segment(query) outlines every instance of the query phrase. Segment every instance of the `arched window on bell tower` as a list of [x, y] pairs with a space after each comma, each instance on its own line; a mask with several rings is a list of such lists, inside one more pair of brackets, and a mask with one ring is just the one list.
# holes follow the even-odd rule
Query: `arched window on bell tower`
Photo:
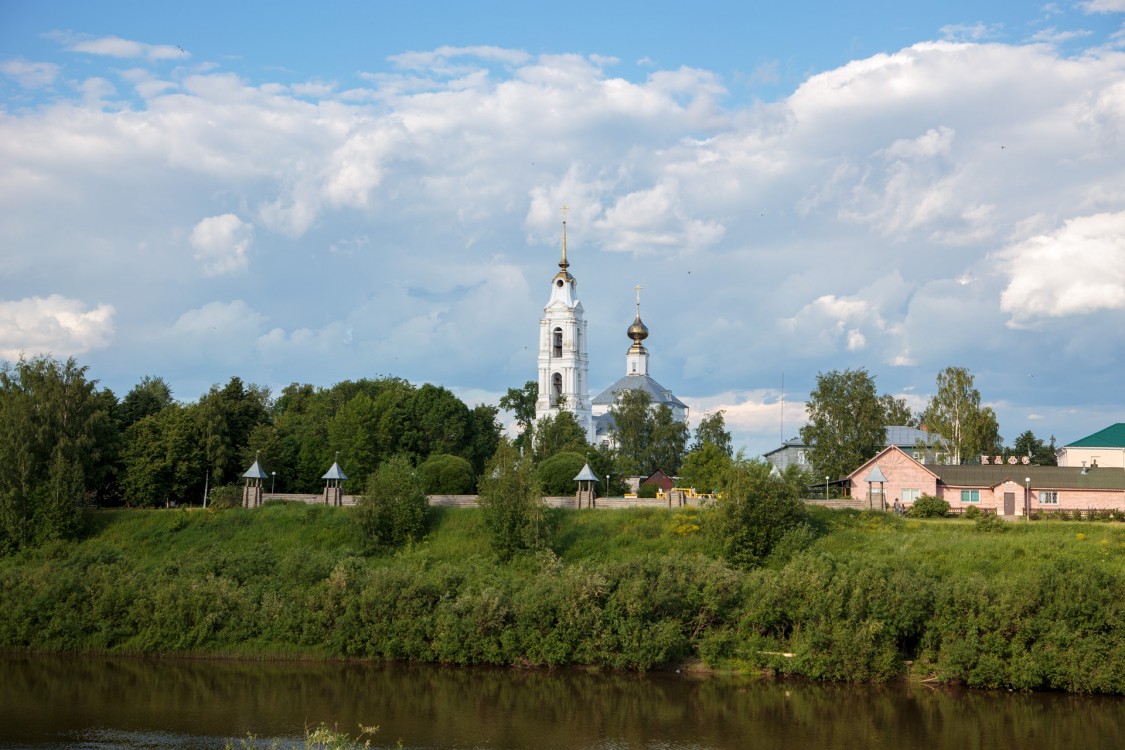
[[562, 357], [563, 341], [563, 332], [561, 327], [556, 327], [553, 332], [552, 347], [552, 357]]
[[556, 406], [559, 402], [563, 394], [563, 385], [561, 373], [555, 372], [552, 377], [551, 398], [551, 403], [552, 407]]

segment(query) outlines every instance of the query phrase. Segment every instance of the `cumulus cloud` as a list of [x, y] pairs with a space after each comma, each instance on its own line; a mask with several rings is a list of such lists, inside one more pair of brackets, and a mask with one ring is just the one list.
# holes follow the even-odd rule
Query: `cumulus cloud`
[[189, 57], [187, 53], [176, 45], [154, 45], [125, 39], [115, 36], [110, 36], [93, 38], [88, 36], [64, 33], [56, 35], [70, 51], [81, 53], [118, 58], [144, 58], [150, 60], [163, 60]]
[[14, 79], [23, 87], [33, 89], [49, 86], [56, 80], [61, 69], [57, 64], [42, 62], [33, 62], [17, 58], [0, 63], [0, 72]]
[[244, 222], [232, 213], [202, 219], [193, 229], [190, 235], [190, 242], [196, 252], [193, 256], [203, 264], [204, 273], [209, 276], [215, 276], [235, 273], [245, 270], [249, 263], [247, 253], [253, 239], [253, 224]]
[[1101, 310], [1125, 310], [1125, 211], [1080, 217], [1069, 220], [1054, 233], [1036, 236], [1011, 246], [1000, 253], [1009, 281], [1001, 296], [1001, 309], [1010, 315], [1013, 325], [1032, 323], [1038, 319], [1084, 315]]
[[70, 356], [109, 346], [114, 332], [113, 320], [115, 311], [113, 305], [103, 304], [89, 309], [81, 300], [67, 298], [56, 293], [46, 297], [32, 297], [10, 301], [0, 300], [0, 356], [11, 361], [23, 354], [29, 355], [48, 354], [59, 356]]

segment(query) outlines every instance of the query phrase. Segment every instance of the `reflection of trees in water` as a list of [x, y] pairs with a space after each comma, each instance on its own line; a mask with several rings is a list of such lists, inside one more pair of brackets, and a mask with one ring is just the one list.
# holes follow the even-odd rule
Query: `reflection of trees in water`
[[166, 660], [0, 656], [0, 726], [14, 721], [60, 729], [108, 723], [127, 729], [155, 729], [186, 734], [283, 736], [299, 734], [305, 725], [327, 722], [348, 731], [361, 723], [382, 725], [379, 742], [440, 747], [465, 746], [564, 748], [597, 746], [734, 748], [755, 745], [804, 748], [921, 747], [967, 750], [1006, 747], [1032, 748], [1125, 746], [1125, 700], [1064, 695], [975, 692], [903, 684], [872, 687], [661, 674], [640, 675], [566, 670], [553, 672], [352, 663]]

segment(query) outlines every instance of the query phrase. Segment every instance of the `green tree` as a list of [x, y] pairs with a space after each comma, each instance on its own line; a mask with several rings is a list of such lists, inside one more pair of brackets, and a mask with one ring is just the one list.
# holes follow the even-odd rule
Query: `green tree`
[[535, 470], [535, 475], [544, 494], [551, 496], [574, 496], [578, 487], [574, 477], [578, 475], [586, 463], [584, 454], [571, 451], [563, 451], [555, 454], [538, 464]]
[[808, 447], [809, 459], [819, 477], [828, 476], [835, 478], [845, 475], [877, 453], [885, 444], [885, 416], [883, 404], [876, 392], [875, 381], [864, 368], [856, 370], [834, 371], [818, 374], [816, 387], [811, 393], [806, 406], [809, 422], [800, 430], [801, 438]]
[[362, 531], [380, 547], [396, 547], [421, 538], [425, 533], [428, 510], [428, 502], [408, 457], [399, 453], [386, 461], [369, 477], [366, 494], [358, 500], [357, 514]]
[[268, 389], [255, 385], [245, 386], [239, 377], [233, 376], [224, 387], [214, 386], [200, 399], [197, 412], [199, 419], [204, 451], [211, 476], [211, 483], [216, 485], [236, 480], [248, 468], [240, 465], [242, 452], [252, 430], [257, 424], [268, 423], [270, 406]]
[[497, 407], [485, 404], [479, 404], [470, 410], [470, 428], [464, 455], [471, 463], [474, 473], [478, 475], [483, 471], [485, 463], [495, 453], [502, 435], [502, 426], [497, 419], [498, 411]]
[[680, 470], [680, 484], [695, 488], [698, 492], [714, 492], [722, 485], [732, 465], [732, 458], [714, 443], [705, 442], [686, 455]]
[[974, 386], [974, 377], [967, 369], [958, 367], [947, 367], [937, 375], [937, 392], [930, 400], [923, 414], [923, 421], [929, 430], [943, 436], [943, 448], [948, 452], [950, 463], [959, 464], [965, 459], [984, 454], [994, 454], [999, 451], [1001, 443], [996, 416], [991, 408], [981, 406], [980, 392]]
[[539, 463], [561, 452], [570, 451], [584, 454], [589, 446], [584, 432], [573, 413], [566, 410], [560, 410], [537, 421], [528, 432], [532, 437], [532, 455], [535, 462]]
[[140, 383], [133, 387], [122, 400], [116, 412], [119, 421], [123, 429], [127, 428], [144, 417], [156, 414], [165, 407], [173, 404], [172, 391], [161, 377], [145, 376]]
[[880, 399], [884, 414], [883, 418], [885, 426], [905, 426], [917, 428], [919, 424], [917, 416], [913, 414], [904, 398], [897, 398], [889, 394], [883, 394]]
[[733, 564], [742, 567], [760, 566], [785, 537], [806, 538], [810, 536], [807, 513], [803, 503], [799, 499], [799, 489], [793, 482], [773, 475], [769, 464], [760, 460], [748, 460], [739, 454], [727, 473], [721, 496], [714, 506], [712, 522], [709, 526], [725, 558]]
[[619, 393], [615, 402], [610, 408], [610, 413], [613, 419], [613, 432], [618, 458], [618, 471], [624, 475], [635, 475], [648, 473], [648, 449], [652, 439], [653, 422], [650, 408], [651, 398], [647, 392], [637, 389], [629, 389]]
[[433, 495], [444, 494], [455, 495], [472, 493], [475, 487], [476, 479], [472, 464], [465, 458], [448, 454], [432, 454], [416, 467], [416, 474], [424, 492]]
[[731, 433], [725, 428], [724, 410], [719, 410], [702, 417], [695, 433], [695, 439], [691, 446], [690, 450], [694, 452], [709, 444], [716, 446], [729, 458], [733, 456], [732, 439]]
[[1055, 438], [1052, 434], [1048, 443], [1036, 437], [1032, 431], [1028, 430], [1017, 437], [1012, 446], [1006, 453], [1011, 455], [1028, 456], [1032, 464], [1042, 465], [1057, 465], [1057, 447]]
[[660, 469], [670, 476], [678, 474], [685, 455], [685, 448], [689, 434], [687, 426], [682, 422], [675, 419], [669, 406], [662, 404], [650, 412], [649, 444], [645, 447], [642, 471], [648, 473]]
[[123, 472], [122, 485], [125, 503], [130, 506], [149, 507], [164, 507], [172, 501], [183, 503], [202, 497], [206, 468], [195, 405], [186, 407], [173, 404], [158, 412], [141, 418], [126, 430], [122, 455]]
[[[347, 473], [349, 487], [367, 487], [368, 479], [378, 467], [382, 453], [377, 440], [380, 424], [380, 416], [375, 403], [367, 394], [362, 392], [357, 394], [339, 408], [328, 424], [328, 448], [334, 452], [339, 452], [337, 460]], [[325, 466], [321, 472], [329, 467]]]
[[97, 389], [97, 382], [86, 378], [87, 367], [80, 367], [72, 357], [63, 364], [46, 356], [29, 359], [21, 358], [14, 366], [6, 363], [0, 369], [0, 549], [16, 548], [47, 539], [75, 537], [80, 527], [80, 507], [94, 497], [97, 488], [107, 480], [109, 466], [115, 463], [120, 430], [111, 415], [117, 404], [111, 392]]
[[540, 549], [548, 544], [548, 531], [541, 488], [535, 478], [531, 457], [521, 458], [511, 441], [502, 440], [496, 453], [486, 466], [485, 474], [479, 480], [479, 504], [484, 523], [489, 533], [491, 547], [501, 560], [508, 561], [520, 551]]
[[499, 399], [500, 407], [512, 413], [520, 430], [520, 434], [515, 441], [517, 448], [527, 449], [528, 432], [535, 422], [536, 404], [538, 397], [538, 385], [536, 381], [529, 379], [522, 388], [509, 388], [504, 396]]

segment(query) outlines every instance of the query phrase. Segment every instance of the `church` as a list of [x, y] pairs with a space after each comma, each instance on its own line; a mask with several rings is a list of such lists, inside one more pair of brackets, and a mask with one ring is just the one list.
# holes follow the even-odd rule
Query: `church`
[[588, 385], [587, 325], [582, 304], [577, 295], [577, 281], [570, 272], [566, 244], [566, 222], [564, 217], [562, 235], [562, 253], [558, 271], [551, 280], [550, 296], [541, 319], [538, 355], [538, 396], [536, 404], [536, 420], [553, 415], [562, 409], [572, 412], [592, 444], [612, 442], [613, 418], [609, 411], [624, 390], [643, 390], [649, 394], [653, 409], [667, 404], [676, 420], [687, 423], [689, 407], [649, 375], [649, 353], [642, 343], [650, 333], [640, 317], [640, 287], [637, 287], [636, 316], [626, 335], [633, 341], [626, 354], [626, 370], [623, 376], [591, 400]]

